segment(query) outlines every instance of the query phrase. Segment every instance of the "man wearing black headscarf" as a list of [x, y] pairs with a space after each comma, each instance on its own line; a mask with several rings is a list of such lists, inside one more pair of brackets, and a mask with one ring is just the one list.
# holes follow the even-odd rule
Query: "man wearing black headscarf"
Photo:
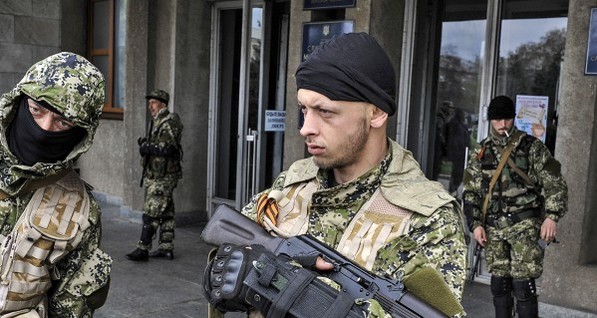
[[[306, 233], [325, 243], [373, 273], [397, 279], [407, 279], [423, 268], [432, 268], [438, 271], [455, 299], [461, 300], [466, 268], [466, 247], [461, 213], [456, 200], [446, 192], [441, 184], [426, 179], [411, 153], [386, 136], [387, 118], [395, 113], [395, 73], [390, 60], [376, 40], [366, 33], [351, 33], [336, 37], [320, 46], [297, 68], [296, 75], [298, 103], [304, 117], [304, 123], [300, 131], [311, 157], [296, 162], [278, 176], [271, 188], [257, 194], [241, 212], [278, 236], [287, 237]], [[384, 317], [385, 312], [374, 300], [368, 300], [364, 310], [366, 316]], [[451, 317], [463, 314], [462, 308], [445, 309]], [[320, 270], [329, 269], [330, 265], [319, 259], [316, 266]], [[267, 205], [274, 205], [278, 214], [265, 213]]]

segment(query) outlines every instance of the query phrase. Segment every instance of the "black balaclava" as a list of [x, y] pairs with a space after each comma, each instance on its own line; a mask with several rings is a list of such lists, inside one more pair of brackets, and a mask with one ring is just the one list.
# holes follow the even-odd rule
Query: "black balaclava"
[[[86, 133], [82, 127], [76, 126], [68, 130], [59, 132], [47, 131], [41, 128], [35, 121], [29, 110], [28, 101], [29, 97], [23, 95], [21, 102], [7, 131], [7, 140], [10, 151], [24, 164], [31, 166], [38, 162], [51, 163], [64, 160], [77, 144], [85, 137]], [[57, 110], [44, 102], [37, 102], [41, 105], [51, 111], [59, 114]]]

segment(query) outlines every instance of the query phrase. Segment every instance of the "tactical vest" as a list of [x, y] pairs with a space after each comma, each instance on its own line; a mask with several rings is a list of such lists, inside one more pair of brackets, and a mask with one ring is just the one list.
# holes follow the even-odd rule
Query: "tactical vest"
[[[515, 214], [523, 211], [536, 210], [542, 209], [542, 205], [543, 200], [534, 183], [532, 184], [526, 181], [508, 165], [505, 165], [500, 177], [493, 189], [492, 198], [488, 210], [488, 214]], [[510, 158], [520, 170], [528, 176], [530, 171], [529, 152], [533, 142], [537, 139], [532, 136], [524, 134], [520, 139], [518, 144], [511, 154]], [[490, 181], [499, 163], [499, 159], [496, 153], [502, 149], [492, 145], [486, 147], [480, 159], [481, 167], [483, 175], [483, 189], [488, 189]]]
[[[412, 212], [395, 206], [386, 200], [378, 188], [369, 200], [364, 203], [345, 229], [339, 242], [334, 248], [366, 269], [371, 270], [379, 250], [387, 243], [408, 232], [410, 228], [410, 220]], [[308, 206], [312, 196], [318, 187], [317, 182], [313, 180], [308, 182], [295, 184], [282, 190], [284, 197], [278, 201], [279, 209], [278, 226], [274, 226], [270, 223], [266, 224], [266, 229], [279, 236], [286, 237], [307, 233], [309, 228]]]
[[1, 235], [2, 244], [0, 248], [0, 317], [47, 317], [47, 312], [43, 305], [47, 300], [46, 293], [51, 286], [51, 280], [59, 278], [58, 273], [54, 266], [57, 262], [80, 243], [85, 229], [89, 227], [90, 200], [84, 183], [72, 169], [66, 176], [53, 184], [37, 189], [9, 235], [5, 237]]
[[[178, 179], [182, 177], [182, 170], [180, 162], [182, 161], [183, 151], [180, 142], [181, 135], [179, 133], [176, 142], [176, 148], [173, 156], [164, 156], [154, 155], [150, 156], [146, 173], [146, 177], [150, 179], [159, 179], [168, 176]], [[183, 128], [179, 116], [175, 113], [168, 113], [167, 115], [155, 122], [155, 126], [152, 130], [150, 135], [149, 142], [153, 144], [159, 144], [159, 135], [163, 125], [168, 122], [177, 130], [182, 130]]]

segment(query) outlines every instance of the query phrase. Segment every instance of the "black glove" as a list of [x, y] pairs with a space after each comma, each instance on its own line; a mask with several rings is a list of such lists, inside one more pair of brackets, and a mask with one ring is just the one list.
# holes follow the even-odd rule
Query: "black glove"
[[150, 155], [160, 155], [160, 151], [158, 147], [158, 146], [155, 145], [148, 142], [145, 142], [140, 145], [139, 151], [141, 155], [141, 156]]
[[180, 153], [178, 152], [178, 148], [173, 146], [169, 146], [165, 148], [161, 148], [158, 146], [149, 142], [145, 142], [140, 145], [139, 151], [142, 156], [148, 155], [159, 156], [174, 159], [180, 159]]
[[144, 143], [147, 142], [147, 137], [139, 137], [137, 141], [139, 146], [140, 146]]
[[253, 265], [253, 261], [257, 260], [262, 253], [271, 253], [266, 251], [264, 247], [260, 245], [245, 246], [241, 247], [230, 244], [224, 244], [218, 250], [214, 259], [205, 267], [203, 284], [205, 297], [215, 308], [223, 312], [237, 312], [242, 311], [247, 312], [251, 307], [245, 299], [248, 289], [243, 283], [245, 278], [251, 270]]

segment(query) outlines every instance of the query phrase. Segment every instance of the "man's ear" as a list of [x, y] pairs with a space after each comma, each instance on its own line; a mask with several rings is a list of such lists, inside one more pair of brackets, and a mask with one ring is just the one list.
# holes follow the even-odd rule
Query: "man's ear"
[[388, 118], [388, 114], [377, 107], [373, 106], [375, 107], [372, 107], [372, 111], [371, 124], [370, 124], [372, 128], [378, 128], [382, 127], [386, 123]]

